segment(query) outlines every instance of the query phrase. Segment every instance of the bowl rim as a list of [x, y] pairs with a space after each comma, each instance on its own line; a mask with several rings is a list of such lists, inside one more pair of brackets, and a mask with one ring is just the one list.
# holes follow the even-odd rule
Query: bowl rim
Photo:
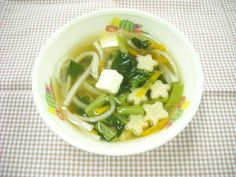
[[[104, 155], [117, 156], [132, 155], [140, 153], [145, 152], [158, 147], [166, 143], [175, 137], [180, 134], [189, 123], [192, 119], [194, 115], [197, 111], [201, 101], [203, 90], [203, 72], [199, 56], [193, 46], [190, 42], [175, 26], [163, 19], [153, 14], [130, 8], [108, 8], [94, 11], [86, 13], [71, 20], [54, 32], [42, 47], [33, 65], [32, 72], [32, 89], [33, 99], [37, 109], [39, 113], [43, 120], [50, 129], [57, 135], [67, 143], [85, 151], [97, 154]], [[84, 143], [79, 144], [71, 141], [69, 137], [64, 133], [59, 132], [57, 127], [52, 122], [47, 119], [49, 113], [45, 109], [42, 104], [40, 98], [38, 78], [40, 73], [38, 72], [41, 60], [49, 48], [54, 42], [57, 38], [62, 33], [68, 29], [75, 24], [94, 17], [108, 14], [112, 14], [110, 15], [121, 14], [134, 14], [137, 16], [143, 16], [144, 18], [153, 20], [155, 22], [157, 21], [162, 24], [166, 26], [178, 36], [191, 50], [194, 54], [198, 60], [194, 61], [196, 66], [198, 74], [198, 78], [197, 83], [198, 91], [196, 94], [195, 101], [194, 105], [191, 105], [192, 110], [184, 120], [184, 121], [180, 119], [171, 126], [175, 126], [175, 129], [172, 128], [165, 136], [164, 141], [151, 143], [151, 141], [147, 141], [148, 143], [138, 147], [135, 149], [127, 149], [126, 151], [122, 151], [118, 149], [112, 150], [103, 150], [98, 148], [90, 147], [82, 144]], [[161, 134], [161, 132], [157, 134]]]

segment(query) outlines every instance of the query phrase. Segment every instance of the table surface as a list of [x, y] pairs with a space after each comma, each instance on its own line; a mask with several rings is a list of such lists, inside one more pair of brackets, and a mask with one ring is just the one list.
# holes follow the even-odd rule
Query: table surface
[[[160, 1], [154, 0], [78, 0], [13, 0], [9, 1], [0, 0], [0, 136], [0, 176], [20, 176], [24, 177], [33, 176], [62, 176], [105, 177], [122, 176], [152, 177], [156, 176], [173, 177], [181, 176], [212, 177], [220, 176], [231, 177], [236, 177], [236, 40], [236, 0], [230, 0], [165, 0]], [[138, 155], [122, 157], [110, 157], [91, 154], [77, 149], [67, 144], [49, 130], [38, 114], [32, 99], [31, 82], [31, 69], [34, 61], [41, 47], [54, 31], [70, 20], [90, 11], [112, 7], [134, 8], [152, 13], [165, 19], [181, 30], [189, 39], [199, 53], [204, 72], [204, 91], [201, 105], [194, 118], [184, 131], [173, 140], [157, 149]]]

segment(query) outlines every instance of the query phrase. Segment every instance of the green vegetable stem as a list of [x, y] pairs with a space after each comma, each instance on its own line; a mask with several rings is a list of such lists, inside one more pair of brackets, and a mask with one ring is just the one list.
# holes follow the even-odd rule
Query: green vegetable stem
[[123, 106], [117, 107], [117, 110], [118, 114], [123, 115], [138, 114], [144, 114], [144, 110], [142, 106], [140, 106], [136, 105], [138, 106]]
[[99, 96], [91, 103], [85, 108], [85, 113], [89, 116], [94, 116], [95, 108], [100, 107], [106, 103], [107, 101], [108, 96], [105, 94], [103, 94]]

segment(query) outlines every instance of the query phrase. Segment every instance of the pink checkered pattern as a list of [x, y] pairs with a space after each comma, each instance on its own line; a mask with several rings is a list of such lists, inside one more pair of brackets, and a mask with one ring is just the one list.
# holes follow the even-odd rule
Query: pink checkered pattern
[[[0, 0], [0, 7], [0, 176], [7, 177], [63, 176], [100, 177], [144, 177], [178, 177], [182, 176], [201, 177], [236, 177], [236, 171], [236, 37], [236, 0], [230, 0], [174, 0], [135, 0], [67, 0], [10, 0]], [[31, 71], [32, 65], [41, 47], [54, 31], [70, 20], [90, 11], [112, 7], [133, 8], [153, 13], [169, 21], [182, 31], [191, 41], [200, 55], [205, 77], [203, 99], [200, 107], [194, 119], [186, 129], [172, 141], [157, 149], [139, 155], [124, 157], [109, 157], [96, 155], [81, 151], [67, 144], [51, 132], [42, 121], [33, 103], [31, 91]]]

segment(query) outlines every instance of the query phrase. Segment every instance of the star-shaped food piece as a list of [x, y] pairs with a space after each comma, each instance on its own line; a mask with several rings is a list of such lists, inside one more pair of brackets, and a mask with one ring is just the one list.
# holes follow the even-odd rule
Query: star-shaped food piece
[[139, 69], [141, 69], [151, 72], [153, 71], [154, 67], [158, 65], [158, 62], [152, 59], [152, 56], [149, 54], [145, 55], [147, 56], [138, 55], [136, 59], [137, 59], [138, 62], [137, 67]]
[[151, 86], [150, 91], [151, 89], [151, 93], [150, 95], [152, 99], [159, 98], [160, 96], [164, 98], [168, 97], [168, 91], [170, 90], [170, 86], [169, 84], [165, 84], [160, 80], [158, 80]]
[[146, 122], [143, 115], [138, 115], [139, 114], [135, 115], [130, 115], [129, 118], [129, 122], [127, 123], [125, 129], [126, 127], [126, 130], [132, 131], [134, 135], [138, 136], [142, 134], [144, 128], [148, 127], [149, 123], [148, 125], [148, 122]]
[[153, 104], [144, 104], [143, 107], [146, 113], [145, 117], [143, 118], [148, 121], [149, 121], [152, 126], [156, 126], [158, 123], [160, 119], [167, 118], [169, 115], [167, 111], [163, 108], [163, 104], [161, 102], [157, 102]]

